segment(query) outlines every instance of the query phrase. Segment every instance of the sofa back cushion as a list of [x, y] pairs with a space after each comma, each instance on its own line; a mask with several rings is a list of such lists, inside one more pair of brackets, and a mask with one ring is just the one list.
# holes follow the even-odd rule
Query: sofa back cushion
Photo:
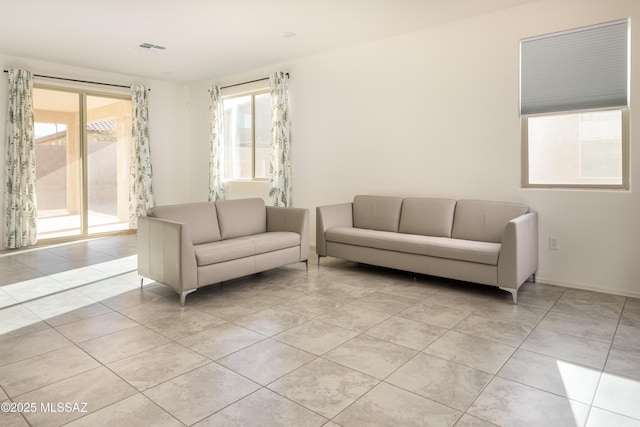
[[186, 224], [190, 231], [193, 244], [198, 244], [217, 241], [221, 239], [220, 229], [219, 228], [216, 208], [213, 202], [201, 202], [199, 203], [194, 203], [174, 205], [159, 206], [149, 209], [148, 214], [150, 216]]
[[413, 234], [440, 237], [451, 237], [456, 201], [452, 199], [432, 198], [407, 198], [403, 200], [399, 229], [399, 233]]
[[353, 224], [355, 228], [373, 229], [373, 230], [398, 232], [402, 204], [403, 198], [397, 197], [358, 195], [354, 197], [353, 208]]
[[223, 200], [214, 202], [216, 206], [222, 239], [227, 239], [261, 233], [265, 233], [267, 229], [266, 210], [264, 200], [260, 198], [249, 198], [245, 199]]
[[459, 200], [456, 205], [452, 235], [453, 238], [488, 242], [501, 243], [503, 233], [508, 222], [513, 219], [528, 212], [529, 210], [528, 206], [521, 204], [500, 202], [469, 200]]

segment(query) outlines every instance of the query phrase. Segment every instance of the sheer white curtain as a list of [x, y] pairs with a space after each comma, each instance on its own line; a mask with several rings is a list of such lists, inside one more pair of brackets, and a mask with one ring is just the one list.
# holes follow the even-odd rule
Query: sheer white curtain
[[4, 245], [8, 248], [16, 248], [37, 244], [36, 166], [34, 135], [33, 102], [33, 88], [32, 75], [28, 70], [10, 69], [8, 73], [8, 103], [6, 133], [5, 184], [5, 196]]
[[209, 200], [212, 201], [220, 200], [225, 198], [225, 192], [223, 179], [224, 167], [223, 154], [223, 145], [222, 122], [224, 113], [222, 100], [220, 94], [220, 87], [214, 86], [209, 90], [210, 96], [210, 103], [209, 107], [210, 117], [210, 148], [209, 171]]
[[129, 212], [130, 216], [130, 228], [137, 228], [137, 218], [140, 216], [146, 216], [146, 212], [155, 205], [153, 196], [152, 185], [152, 176], [151, 153], [149, 137], [148, 112], [148, 91], [145, 86], [139, 85], [132, 85], [132, 128], [130, 192], [129, 198], [130, 202]]
[[287, 73], [277, 72], [270, 76], [271, 99], [272, 105], [271, 149], [270, 164], [270, 203], [274, 206], [282, 206], [287, 207], [291, 205], [291, 179], [290, 144], [289, 109], [288, 90], [288, 83], [289, 77]]

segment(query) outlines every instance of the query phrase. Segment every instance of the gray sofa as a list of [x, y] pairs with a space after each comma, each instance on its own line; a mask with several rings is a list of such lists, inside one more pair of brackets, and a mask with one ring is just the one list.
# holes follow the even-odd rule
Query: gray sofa
[[184, 307], [186, 295], [201, 287], [248, 275], [296, 262], [308, 263], [309, 243], [309, 221], [307, 209], [265, 206], [263, 199], [255, 198], [163, 206], [158, 206], [150, 209], [147, 216], [138, 218], [137, 242], [139, 275], [170, 286], [180, 295], [180, 302]]
[[458, 200], [435, 198], [411, 198], [368, 196], [355, 196], [352, 203], [316, 207], [316, 251], [319, 257], [330, 256], [363, 263], [447, 278], [496, 286], [511, 293], [516, 305], [518, 288], [531, 277], [534, 281], [538, 258], [537, 214], [523, 204], [472, 200]]

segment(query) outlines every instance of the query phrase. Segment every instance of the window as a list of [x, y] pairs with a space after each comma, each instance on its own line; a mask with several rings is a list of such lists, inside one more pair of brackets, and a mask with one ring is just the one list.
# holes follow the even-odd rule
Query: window
[[223, 100], [224, 170], [223, 180], [267, 180], [269, 176], [270, 138], [271, 124], [271, 97], [269, 91], [260, 91], [244, 95], [229, 97]]
[[521, 42], [520, 108], [522, 125], [523, 153], [522, 183], [524, 187], [555, 187], [628, 189], [628, 122], [629, 38], [628, 21], [624, 20], [525, 40]]

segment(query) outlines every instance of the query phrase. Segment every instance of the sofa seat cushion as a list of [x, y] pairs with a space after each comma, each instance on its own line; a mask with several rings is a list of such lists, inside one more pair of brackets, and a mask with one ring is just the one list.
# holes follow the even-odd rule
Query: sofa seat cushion
[[260, 254], [288, 248], [298, 246], [301, 244], [301, 238], [298, 233], [290, 232], [268, 232], [242, 237], [245, 239], [252, 241], [254, 245], [256, 254]]
[[427, 255], [429, 238], [425, 236], [407, 234], [358, 228], [346, 227], [336, 227], [327, 230], [326, 235], [327, 241], [351, 245], [369, 247], [380, 249], [424, 255]]
[[203, 266], [255, 255], [255, 245], [253, 241], [243, 238], [231, 239], [197, 245], [194, 246], [197, 264], [199, 266]]
[[497, 265], [499, 254], [501, 247], [501, 243], [485, 242], [450, 238], [430, 237], [427, 255], [435, 257], [458, 260], [491, 265]]
[[196, 256], [197, 266], [203, 266], [233, 260], [288, 248], [300, 245], [300, 234], [292, 232], [267, 232], [254, 235], [207, 243], [194, 246]]
[[332, 242], [414, 254], [492, 265], [497, 265], [498, 257], [501, 245], [497, 243], [473, 241], [440, 237], [416, 235], [346, 227], [336, 227], [326, 231], [327, 242]]

